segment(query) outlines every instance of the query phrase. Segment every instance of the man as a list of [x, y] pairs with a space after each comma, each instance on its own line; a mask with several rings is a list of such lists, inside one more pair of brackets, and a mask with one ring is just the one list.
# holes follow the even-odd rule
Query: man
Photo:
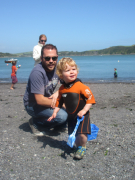
[[42, 48], [45, 44], [47, 40], [47, 37], [43, 34], [42, 33], [39, 37], [39, 40], [38, 45], [34, 46], [33, 51], [33, 58], [35, 61], [35, 65], [41, 62], [40, 55], [41, 57], [41, 50]]
[[58, 91], [54, 93], [54, 91], [58, 83], [59, 79], [55, 72], [56, 70], [56, 66], [58, 58], [58, 54], [56, 46], [55, 46], [51, 44], [46, 44], [48, 45], [43, 46], [41, 53], [41, 63], [37, 64], [33, 69], [29, 77], [28, 83], [26, 89], [23, 100], [24, 100], [24, 105], [28, 114], [32, 117], [29, 122], [31, 128], [34, 134], [38, 136], [41, 136], [45, 134], [45, 132], [40, 132], [40, 126], [50, 128], [55, 127], [57, 126], [65, 123], [67, 118], [67, 114], [65, 110], [63, 109], [60, 110], [56, 117], [52, 122], [48, 122], [47, 119], [51, 116], [53, 112], [53, 108], [55, 107], [56, 100], [58, 96]]

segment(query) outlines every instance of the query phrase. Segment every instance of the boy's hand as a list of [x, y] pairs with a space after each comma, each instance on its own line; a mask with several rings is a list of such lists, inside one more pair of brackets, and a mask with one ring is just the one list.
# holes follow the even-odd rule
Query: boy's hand
[[56, 117], [57, 113], [53, 113], [52, 116], [46, 121], [50, 121]]
[[78, 115], [81, 119], [82, 117], [82, 116], [86, 114], [87, 111], [91, 108], [92, 104], [86, 104], [82, 110], [78, 112], [77, 116]]
[[79, 111], [77, 115], [78, 115], [81, 119], [83, 115], [86, 114], [86, 111], [82, 109], [83, 110]]

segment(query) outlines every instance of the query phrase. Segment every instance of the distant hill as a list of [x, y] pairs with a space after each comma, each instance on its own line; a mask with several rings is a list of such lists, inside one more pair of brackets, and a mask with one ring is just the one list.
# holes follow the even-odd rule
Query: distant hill
[[135, 45], [131, 46], [115, 46], [108, 48], [100, 50], [92, 50], [80, 52], [66, 51], [62, 51], [58, 53], [61, 56], [82, 56], [97, 55], [110, 55], [123, 54], [121, 55], [128, 54], [135, 54]]
[[[58, 52], [59, 56], [82, 56], [97, 55], [115, 55], [119, 54], [123, 55], [128, 54], [135, 54], [135, 45], [131, 45], [133, 46], [115, 46], [100, 50], [92, 50], [79, 52], [75, 51], [77, 52], [71, 51], [62, 51]], [[0, 57], [32, 57], [32, 53], [34, 52], [31, 51], [29, 52], [19, 53], [15, 54], [5, 53], [0, 52]]]
[[32, 57], [33, 53], [32, 51], [28, 52], [20, 53], [15, 54], [20, 57]]
[[18, 57], [16, 54], [4, 53], [0, 52], [0, 57]]
[[8, 58], [15, 57], [32, 57], [33, 52], [31, 50], [30, 52], [18, 53], [17, 54], [5, 53], [0, 52], [0, 57], [10, 57]]

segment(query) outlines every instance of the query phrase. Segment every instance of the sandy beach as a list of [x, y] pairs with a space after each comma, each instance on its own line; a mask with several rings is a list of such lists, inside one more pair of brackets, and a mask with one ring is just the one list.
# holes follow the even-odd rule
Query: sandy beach
[[37, 180], [41, 180], [45, 179], [50, 180], [66, 180], [64, 179], [73, 180], [99, 180], [103, 179], [108, 180], [131, 180], [135, 179], [135, 84], [114, 83], [102, 84], [87, 84], [90, 88], [95, 96], [96, 104], [92, 106], [90, 113], [91, 122], [99, 127], [98, 139], [87, 142], [87, 152], [85, 156], [82, 160], [75, 160], [69, 155], [70, 149], [66, 144], [68, 137], [67, 133], [65, 132], [56, 131], [43, 137], [37, 137], [32, 134], [28, 122], [30, 117], [25, 111], [23, 103], [23, 96], [26, 88], [26, 84], [18, 84], [15, 85], [15, 90], [10, 90], [11, 84], [0, 84], [0, 158], [0, 179], [3, 180]]

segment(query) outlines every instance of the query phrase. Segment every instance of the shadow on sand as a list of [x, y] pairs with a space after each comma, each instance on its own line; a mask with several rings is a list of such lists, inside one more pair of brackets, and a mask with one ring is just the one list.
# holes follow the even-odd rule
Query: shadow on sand
[[[34, 136], [34, 140], [36, 138], [38, 142], [42, 142], [44, 144], [40, 147], [42, 148], [46, 148], [47, 144], [48, 145], [53, 148], [60, 149], [63, 151], [60, 155], [61, 157], [66, 159], [66, 154], [70, 154], [71, 150], [72, 149], [68, 146], [66, 141], [64, 140], [58, 140], [55, 138], [61, 134], [61, 133], [59, 129], [58, 130], [54, 129], [56, 130], [48, 130], [45, 128], [44, 130], [46, 133], [47, 134], [41, 137], [32, 135]], [[26, 122], [22, 124], [18, 127], [22, 130], [26, 132], [30, 132], [32, 133], [31, 129], [28, 122]]]

